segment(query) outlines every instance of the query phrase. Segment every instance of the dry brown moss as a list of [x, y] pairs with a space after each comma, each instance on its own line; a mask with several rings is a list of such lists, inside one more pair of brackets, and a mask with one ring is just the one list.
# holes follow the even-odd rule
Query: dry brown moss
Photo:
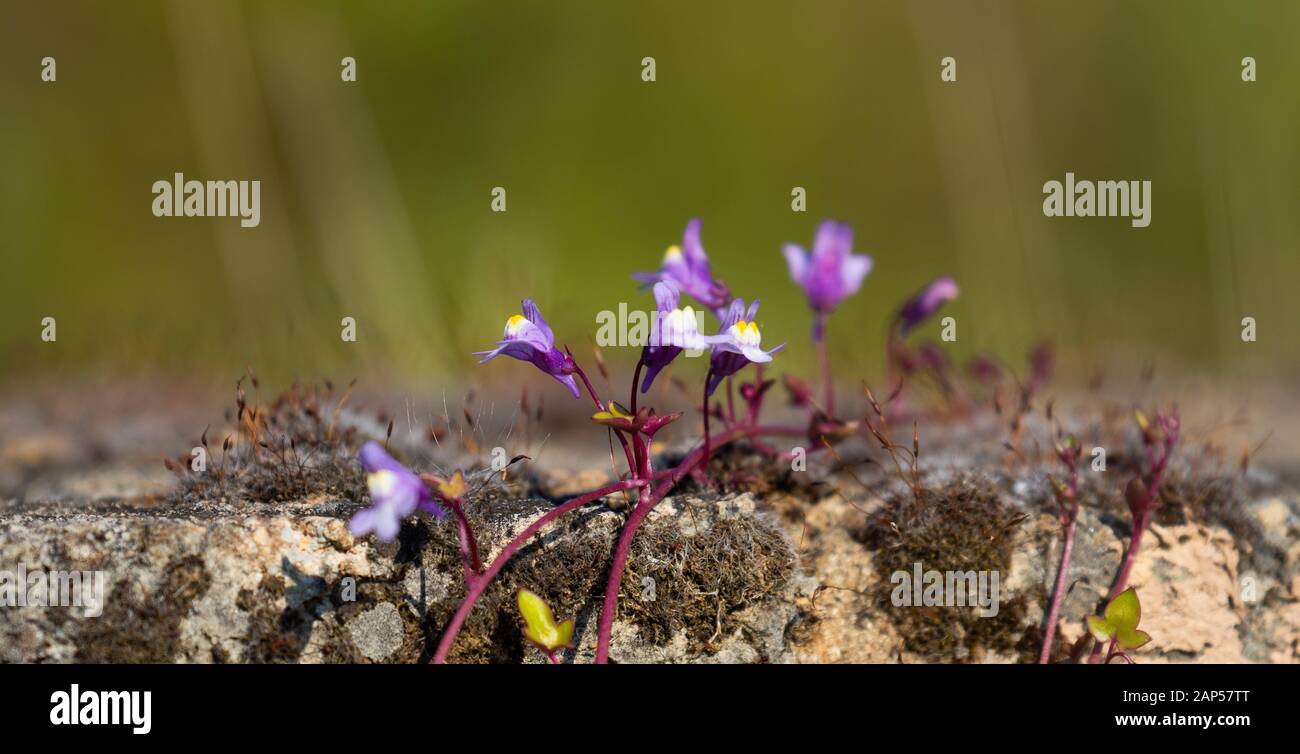
[[[930, 661], [978, 661], [990, 650], [1032, 661], [1041, 640], [1038, 629], [1025, 629], [1027, 597], [1022, 594], [1008, 599], [1006, 589], [1017, 530], [1025, 515], [1002, 501], [992, 486], [969, 479], [955, 482], [940, 489], [924, 489], [919, 501], [909, 494], [888, 499], [884, 507], [869, 519], [859, 537], [875, 553], [874, 566], [881, 579], [870, 594], [872, 607], [886, 615], [898, 628], [906, 649]], [[999, 571], [1002, 597], [997, 615], [985, 618], [972, 606], [896, 607], [891, 598], [894, 587], [890, 577], [897, 571], [911, 573], [916, 562], [926, 571]]]
[[[713, 500], [688, 503], [679, 498], [674, 503], [687, 509], [674, 516], [662, 516], [646, 522], [635, 537], [620, 592], [619, 619], [631, 622], [649, 643], [665, 645], [679, 632], [685, 633], [691, 653], [717, 649], [712, 643], [733, 630], [736, 613], [773, 595], [790, 579], [794, 565], [794, 554], [775, 526], [752, 514], [721, 516]], [[530, 649], [522, 637], [514, 592], [523, 586], [541, 595], [560, 618], [579, 618], [578, 634], [594, 631], [612, 554], [624, 518], [603, 509], [588, 509], [567, 517], [521, 550], [487, 590], [466, 622], [449, 659], [454, 662], [519, 662]], [[431, 527], [428, 541], [420, 548], [426, 567], [460, 569], [459, 553], [452, 527]], [[465, 591], [458, 576], [450, 599], [427, 616], [431, 642], [437, 641], [432, 629], [444, 627]], [[501, 546], [481, 518], [476, 529], [488, 533], [484, 552]], [[536, 511], [534, 504], [502, 500], [493, 505], [520, 507], [520, 513]], [[653, 579], [653, 600], [647, 589], [646, 577]]]
[[226, 428], [217, 430], [205, 429], [193, 447], [204, 447], [207, 458], [205, 471], [192, 471], [190, 451], [164, 461], [180, 482], [172, 496], [177, 501], [232, 499], [260, 502], [291, 501], [322, 494], [361, 499], [365, 489], [363, 475], [354, 455], [364, 439], [355, 428], [339, 420], [352, 388], [336, 396], [331, 384], [305, 386], [296, 384], [263, 407], [255, 397], [251, 402], [242, 379], [236, 384], [234, 408], [226, 412]]
[[715, 641], [731, 632], [734, 614], [778, 592], [791, 576], [794, 566], [794, 555], [783, 536], [773, 527], [754, 515], [718, 517], [716, 505], [692, 505], [687, 503], [686, 518], [696, 517], [692, 524], [706, 530], [685, 537], [675, 521], [664, 519], [643, 529], [634, 541], [620, 596], [620, 616], [637, 624], [643, 637], [655, 644], [666, 644], [676, 632], [684, 632], [693, 651], [708, 650]]

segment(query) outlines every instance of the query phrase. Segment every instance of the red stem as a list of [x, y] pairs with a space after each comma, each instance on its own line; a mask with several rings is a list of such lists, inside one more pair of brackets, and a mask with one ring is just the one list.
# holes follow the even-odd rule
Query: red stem
[[477, 543], [467, 518], [459, 502], [449, 504], [457, 519], [460, 544], [465, 568], [465, 577], [467, 586], [472, 583], [474, 579], [481, 569]]
[[704, 455], [707, 459], [710, 453], [710, 437], [709, 424], [710, 414], [708, 386], [713, 372], [711, 367], [707, 372], [704, 382], [703, 411], [704, 412], [703, 421], [704, 444], [703, 442]]
[[[652, 510], [684, 476], [701, 463], [707, 462], [711, 446], [706, 435], [706, 444], [693, 451], [676, 467], [670, 471], [668, 477], [657, 486], [637, 505], [620, 535], [607, 581], [599, 624], [597, 641], [596, 662], [601, 665], [608, 662], [609, 645], [623, 573], [632, 540], [639, 526]], [[756, 427], [734, 427], [719, 436], [717, 446], [724, 445], [742, 436], [758, 433]]]
[[454, 641], [473, 607], [492, 581], [514, 554], [526, 544], [528, 540], [548, 523], [570, 511], [618, 491], [645, 486], [647, 482], [640, 480], [626, 480], [611, 484], [568, 501], [542, 515], [508, 543], [494, 559], [486, 571], [469, 585], [467, 593], [442, 635], [432, 662], [439, 664], [444, 663]]
[[1060, 610], [1065, 594], [1069, 564], [1071, 559], [1077, 521], [1077, 516], [1072, 516], [1064, 529], [1064, 542], [1054, 589], [1053, 597], [1047, 619], [1044, 642], [1040, 653], [1039, 664], [1045, 664], [1049, 661], [1053, 639], [1055, 633]]
[[[828, 349], [823, 328], [821, 337], [817, 342], [818, 357], [823, 380], [825, 413], [829, 416], [834, 416], [834, 390]], [[822, 319], [821, 327], [824, 328], [824, 316], [816, 315]]]
[[734, 402], [734, 393], [732, 381], [732, 377], [728, 376], [726, 380], [727, 406], [727, 419], [728, 423], [735, 423], [736, 417]]
[[639, 359], [635, 368], [632, 380], [630, 399], [630, 409], [632, 414], [635, 415], [637, 410], [638, 394], [638, 384], [644, 363], [644, 359]]
[[1141, 541], [1147, 525], [1148, 518], [1143, 516], [1140, 524], [1136, 527], [1124, 560], [1114, 585], [1109, 593], [1108, 600], [1112, 600], [1125, 589], [1132, 568], [1140, 548]]

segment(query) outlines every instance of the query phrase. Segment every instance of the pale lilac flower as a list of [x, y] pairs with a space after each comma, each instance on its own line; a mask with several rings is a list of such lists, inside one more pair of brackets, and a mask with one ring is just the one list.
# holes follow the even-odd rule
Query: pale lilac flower
[[503, 338], [494, 350], [474, 353], [483, 357], [479, 363], [483, 363], [499, 355], [503, 355], [530, 362], [566, 386], [576, 399], [580, 397], [580, 391], [574, 374], [576, 368], [571, 358], [556, 348], [552, 331], [532, 299], [525, 299], [522, 303], [523, 314], [516, 314], [508, 319], [505, 326]]
[[647, 370], [641, 388], [642, 393], [647, 392], [659, 372], [670, 363], [684, 350], [701, 351], [717, 338], [700, 335], [696, 312], [690, 306], [679, 308], [680, 294], [676, 285], [670, 281], [655, 283], [654, 290], [657, 306], [652, 324], [649, 343], [643, 348], [641, 359]]
[[956, 283], [951, 277], [944, 276], [936, 279], [903, 304], [898, 313], [897, 318], [901, 328], [901, 334], [906, 335], [909, 331], [929, 318], [947, 302], [956, 298], [959, 292]]
[[769, 351], [761, 349], [761, 334], [754, 320], [760, 303], [756, 299], [746, 312], [744, 300], [736, 299], [722, 318], [722, 325], [716, 340], [712, 343], [711, 374], [706, 393], [711, 396], [724, 377], [733, 375], [749, 363], [765, 363], [772, 361], [772, 355], [784, 348], [784, 343]]
[[826, 220], [818, 227], [811, 255], [797, 244], [787, 244], [783, 249], [792, 280], [802, 288], [815, 314], [812, 337], [819, 342], [824, 336], [824, 320], [843, 299], [857, 292], [873, 264], [871, 256], [852, 254], [852, 229], [847, 225]]
[[359, 537], [374, 532], [381, 541], [390, 541], [397, 536], [403, 519], [421, 509], [440, 517], [446, 514], [434, 501], [432, 494], [420, 478], [400, 464], [377, 442], [369, 441], [360, 449], [359, 458], [367, 473], [367, 483], [373, 505], [356, 513], [349, 523], [350, 534]]
[[729, 299], [728, 289], [722, 281], [713, 279], [709, 261], [700, 240], [700, 219], [691, 219], [685, 230], [682, 247], [672, 246], [667, 250], [660, 271], [652, 273], [637, 273], [632, 277], [643, 282], [671, 281], [682, 291], [716, 313], [721, 312]]

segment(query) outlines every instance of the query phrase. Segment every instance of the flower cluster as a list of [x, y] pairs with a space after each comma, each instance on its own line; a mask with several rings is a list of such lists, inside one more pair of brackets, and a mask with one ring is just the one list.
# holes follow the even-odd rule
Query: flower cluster
[[[590, 418], [617, 439], [625, 454], [628, 469], [613, 483], [566, 501], [542, 515], [498, 551], [492, 563], [483, 569], [464, 503], [469, 490], [460, 471], [448, 480], [407, 470], [375, 442], [361, 449], [360, 460], [368, 473], [371, 505], [356, 514], [349, 527], [355, 536], [373, 533], [384, 541], [396, 537], [404, 518], [422, 510], [440, 518], [451, 512], [457, 522], [468, 594], [445, 628], [433, 660], [443, 662], [472, 607], [513, 554], [554, 517], [619, 492], [637, 497], [615, 547], [597, 633], [596, 662], [607, 661], [613, 617], [633, 536], [653, 508], [688, 474], [707, 483], [706, 470], [714, 448], [747, 437], [762, 450], [761, 435], [805, 436], [820, 446], [858, 431], [862, 424], [834, 418], [828, 354], [824, 342], [827, 317], [859, 290], [874, 264], [870, 256], [854, 253], [852, 229], [829, 219], [818, 226], [810, 253], [791, 243], [782, 249], [793, 282], [802, 289], [813, 315], [812, 337], [818, 348], [828, 395], [820, 405], [801, 379], [785, 375], [793, 403], [810, 413], [807, 426], [760, 426], [758, 419], [764, 395], [773, 382], [759, 375], [751, 382], [741, 382], [738, 393], [749, 409], [743, 414], [735, 409], [733, 377], [750, 365], [767, 365], [785, 344], [764, 348], [758, 320], [759, 302], [733, 297], [729, 287], [715, 275], [700, 238], [700, 220], [687, 223], [681, 245], [669, 248], [658, 271], [632, 276], [653, 289], [655, 308], [647, 344], [641, 349], [629, 390], [631, 406], [602, 400], [569, 349], [557, 347], [553, 331], [532, 299], [522, 300], [521, 313], [510, 316], [494, 349], [476, 352], [481, 364], [502, 355], [530, 363], [566, 387], [577, 400], [585, 389], [597, 410]], [[636, 402], [683, 352], [702, 353], [710, 353], [703, 381], [703, 442], [669, 469], [654, 469], [651, 448], [658, 432], [684, 415], [680, 412], [660, 413]], [[573, 621], [559, 622], [540, 596], [519, 588], [518, 605], [526, 636], [554, 662], [559, 649], [572, 646]], [[898, 337], [905, 335], [957, 294], [950, 278], [940, 278], [903, 306], [896, 316]], [[718, 319], [718, 330], [707, 335], [693, 305], [682, 305], [685, 296]], [[723, 421], [725, 430], [714, 444], [710, 435], [710, 415]], [[922, 348], [921, 356], [937, 363], [947, 357]], [[724, 399], [715, 410], [712, 397], [725, 382]]]

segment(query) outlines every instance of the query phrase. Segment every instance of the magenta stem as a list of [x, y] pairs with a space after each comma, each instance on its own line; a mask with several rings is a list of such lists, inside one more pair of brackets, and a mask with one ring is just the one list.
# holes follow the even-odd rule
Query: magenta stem
[[614, 617], [616, 611], [623, 572], [630, 549], [631, 542], [639, 526], [658, 501], [653, 491], [650, 497], [644, 499], [636, 506], [620, 534], [616, 547], [605, 591], [598, 631], [596, 664], [608, 663], [609, 645]]
[[465, 567], [465, 577], [467, 586], [472, 582], [481, 569], [477, 543], [467, 518], [459, 502], [449, 504], [458, 521], [458, 530], [463, 562]]
[[[1115, 582], [1108, 595], [1108, 602], [1115, 599], [1126, 588], [1128, 579], [1140, 548], [1142, 537], [1150, 520], [1150, 514], [1159, 498], [1159, 490], [1165, 470], [1172, 454], [1172, 442], [1166, 448], [1162, 457], [1154, 463], [1147, 491], [1147, 501], [1142, 513], [1134, 517], [1133, 535]], [[1095, 644], [1090, 659], [1090, 664], [1095, 664], [1100, 660], [1101, 644]]]
[[1144, 516], [1140, 525], [1135, 530], [1124, 560], [1114, 585], [1109, 593], [1108, 600], [1112, 600], [1119, 594], [1123, 592], [1126, 587], [1129, 576], [1139, 551], [1142, 538], [1145, 531], [1148, 519]]
[[644, 364], [644, 359], [639, 359], [635, 368], [632, 380], [630, 399], [630, 406], [631, 412], [634, 416], [637, 410], [638, 394], [638, 385]]
[[645, 486], [648, 482], [641, 480], [626, 480], [611, 484], [568, 501], [543, 514], [506, 545], [484, 572], [470, 583], [467, 593], [442, 635], [432, 662], [439, 664], [444, 663], [457, 636], [474, 605], [497, 575], [515, 553], [525, 545], [529, 539], [551, 521], [575, 509], [618, 491]]
[[1039, 659], [1039, 664], [1046, 664], [1049, 660], [1060, 611], [1065, 594], [1069, 565], [1071, 559], [1077, 521], [1077, 516], [1072, 516], [1064, 530], [1064, 542], [1050, 609], [1048, 614], [1044, 640]]
[[736, 419], [734, 400], [734, 393], [732, 381], [732, 377], [728, 376], [726, 380], [727, 406], [727, 419], [728, 423], [735, 423]]
[[[821, 336], [817, 341], [817, 352], [823, 381], [825, 413], [829, 416], [834, 416], [834, 389], [828, 349], [825, 337], [824, 330], [821, 330]], [[822, 321], [819, 327], [824, 328], [824, 317], [817, 315]]]
[[[637, 505], [620, 535], [607, 581], [598, 630], [596, 660], [598, 664], [607, 664], [612, 627], [616, 612], [623, 573], [633, 538], [639, 526], [654, 508], [688, 472], [700, 464], [707, 463], [711, 447], [706, 435], [706, 444], [693, 451], [676, 467], [669, 472], [668, 477], [657, 486]], [[717, 445], [722, 446], [739, 437], [756, 433], [756, 428], [734, 427], [719, 436]]]
[[749, 403], [745, 424], [753, 424], [757, 422], [760, 413], [764, 395], [762, 388], [763, 382], [764, 364], [760, 363], [755, 365], [755, 378], [754, 383], [756, 396]]
[[704, 455], [707, 459], [710, 453], [710, 411], [708, 386], [713, 372], [711, 367], [707, 372], [704, 382], [703, 410], [704, 414], [703, 419], [703, 427], [704, 441], [703, 443]]

